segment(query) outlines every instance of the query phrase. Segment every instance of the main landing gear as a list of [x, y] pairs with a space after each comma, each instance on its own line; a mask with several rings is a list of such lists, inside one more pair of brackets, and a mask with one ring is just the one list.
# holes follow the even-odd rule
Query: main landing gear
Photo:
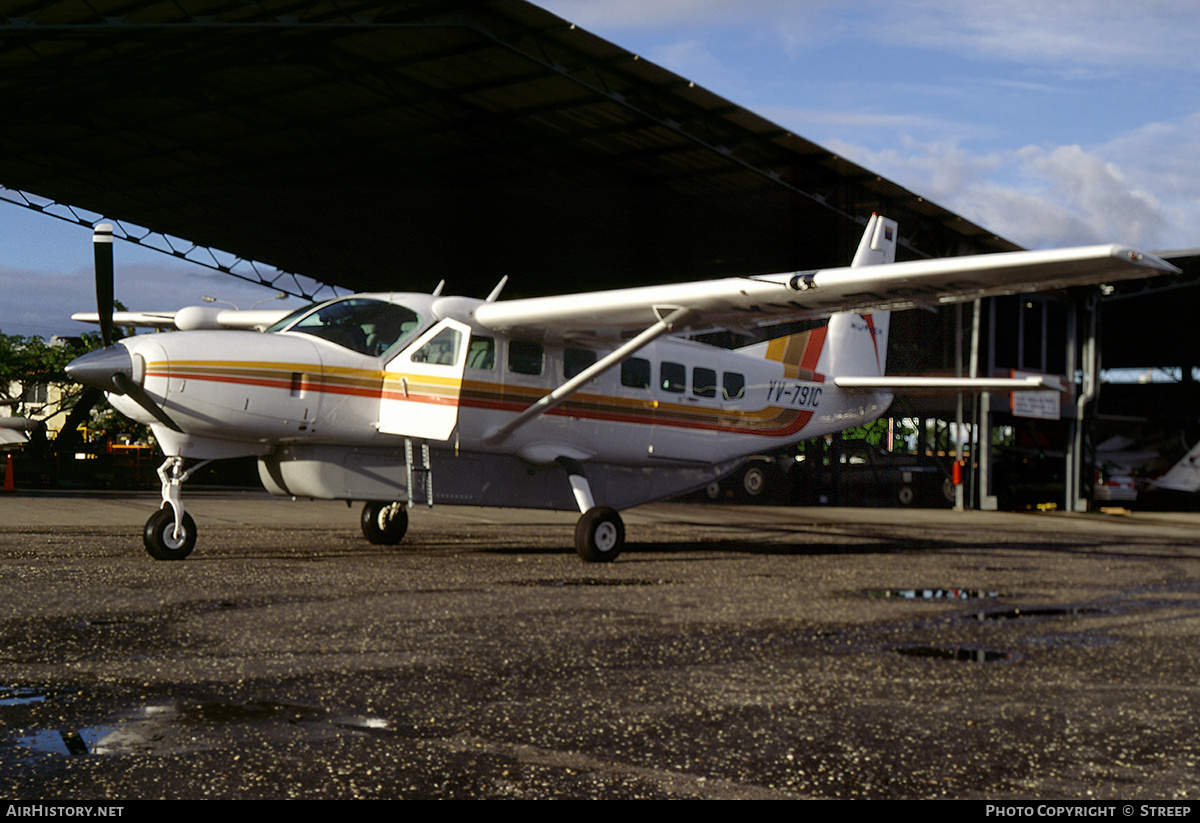
[[[579, 463], [568, 458], [560, 458], [557, 462], [566, 470], [573, 493], [582, 515], [577, 522], [575, 533], [575, 550], [585, 562], [599, 563], [614, 561], [619, 555], [625, 543], [625, 528], [619, 513], [610, 507], [595, 505], [590, 486]], [[360, 523], [364, 537], [371, 543], [377, 545], [397, 545], [404, 538], [408, 525], [408, 511], [404, 502], [367, 501], [361, 510]]]
[[625, 538], [624, 524], [618, 512], [608, 506], [596, 506], [590, 489], [590, 485], [583, 473], [582, 467], [577, 461], [564, 457], [556, 460], [567, 472], [573, 493], [582, 515], [577, 523], [575, 533], [575, 546], [577, 554], [586, 562], [610, 562], [616, 559], [623, 547]]
[[197, 530], [193, 519], [184, 509], [181, 494], [182, 485], [194, 471], [212, 461], [205, 460], [198, 463], [189, 470], [184, 470], [184, 458], [176, 456], [167, 458], [157, 471], [162, 484], [162, 505], [146, 522], [143, 535], [145, 548], [152, 557], [159, 560], [183, 560], [192, 550], [196, 544]]
[[369, 502], [364, 505], [361, 514], [360, 521], [363, 534], [370, 543], [378, 545], [396, 545], [402, 541], [408, 526], [408, 513], [404, 503], [396, 502]]
[[601, 506], [593, 506], [586, 511], [577, 523], [575, 534], [575, 548], [580, 557], [587, 562], [610, 562], [618, 556], [624, 544], [624, 526], [620, 515], [612, 508]]

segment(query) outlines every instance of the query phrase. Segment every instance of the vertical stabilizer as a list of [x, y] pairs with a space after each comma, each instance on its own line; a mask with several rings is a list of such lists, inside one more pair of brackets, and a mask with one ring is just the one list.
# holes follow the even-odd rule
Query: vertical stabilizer
[[[870, 314], [845, 313], [833, 315], [828, 324], [824, 349], [816, 370], [827, 375], [852, 376], [882, 376], [886, 370], [889, 312], [877, 312]], [[869, 221], [852, 263], [852, 268], [895, 263], [898, 232], [896, 222], [874, 214]]]

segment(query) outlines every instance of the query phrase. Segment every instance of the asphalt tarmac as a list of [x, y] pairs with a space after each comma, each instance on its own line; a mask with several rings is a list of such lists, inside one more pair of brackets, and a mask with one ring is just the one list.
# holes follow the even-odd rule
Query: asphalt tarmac
[[629, 546], [613, 565], [583, 565], [570, 548], [575, 515], [451, 507], [416, 510], [402, 547], [368, 545], [357, 530], [358, 510], [338, 503], [277, 500], [255, 493], [188, 492], [185, 498], [201, 532], [197, 549], [185, 562], [154, 562], [141, 547], [141, 525], [157, 504], [157, 495], [23, 494], [0, 496], [0, 793], [8, 802], [164, 798], [759, 798], [1180, 799], [1200, 796], [1200, 665], [1200, 519], [1193, 515], [1074, 516], [665, 504], [625, 512]]

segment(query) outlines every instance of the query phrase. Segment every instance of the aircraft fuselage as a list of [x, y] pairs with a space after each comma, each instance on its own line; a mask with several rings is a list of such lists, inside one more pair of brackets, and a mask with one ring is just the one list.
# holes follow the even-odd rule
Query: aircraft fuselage
[[[700, 486], [737, 465], [737, 459], [871, 420], [887, 409], [888, 394], [844, 394], [813, 371], [816, 361], [789, 366], [756, 350], [728, 350], [676, 337], [662, 337], [584, 385], [562, 403], [499, 439], [488, 434], [619, 344], [591, 339], [547, 340], [517, 332], [502, 334], [470, 325], [472, 309], [480, 301], [406, 294], [361, 296], [357, 299], [401, 304], [419, 318], [397, 343], [377, 355], [361, 340], [355, 347], [304, 331], [197, 331], [147, 335], [122, 341], [140, 367], [145, 390], [179, 425], [183, 434], [160, 425], [127, 397], [110, 397], [121, 413], [152, 425], [165, 453], [195, 460], [256, 454], [264, 461], [266, 486], [276, 493], [354, 499], [377, 497], [388, 488], [405, 500], [407, 474], [382, 470], [400, 463], [405, 437], [430, 442], [440, 464], [450, 456], [472, 456], [486, 468], [491, 457], [544, 468], [563, 456], [596, 468], [589, 473], [663, 469], [662, 484], [646, 483], [642, 493], [596, 496], [625, 506]], [[454, 483], [454, 469], [437, 471], [444, 496], [487, 503], [468, 494], [472, 473]], [[347, 460], [380, 464], [368, 473], [380, 482], [365, 484], [345, 481]], [[438, 328], [453, 320], [469, 327], [452, 356]], [[572, 508], [570, 494], [553, 494], [554, 507]], [[530, 506], [546, 506], [547, 496], [535, 491]], [[303, 471], [278, 468], [297, 461], [308, 466]], [[511, 493], [499, 505], [522, 505]], [[338, 477], [321, 479], [323, 464]]]

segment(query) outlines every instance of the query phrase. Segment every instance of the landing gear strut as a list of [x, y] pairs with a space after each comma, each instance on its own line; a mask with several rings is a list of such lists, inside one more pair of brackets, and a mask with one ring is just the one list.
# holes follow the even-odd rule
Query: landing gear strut
[[161, 493], [163, 501], [159, 509], [146, 522], [143, 535], [145, 548], [152, 557], [159, 560], [183, 560], [195, 546], [197, 531], [193, 518], [184, 510], [181, 493], [182, 485], [194, 471], [212, 461], [205, 460], [198, 463], [189, 470], [184, 470], [184, 457], [175, 456], [167, 458], [157, 471], [162, 485]]
[[608, 506], [596, 506], [587, 479], [579, 462], [563, 457], [556, 460], [567, 472], [572, 491], [582, 515], [576, 526], [575, 537], [575, 547], [578, 555], [586, 562], [610, 562], [616, 559], [623, 547], [625, 537], [624, 524], [618, 512]]

